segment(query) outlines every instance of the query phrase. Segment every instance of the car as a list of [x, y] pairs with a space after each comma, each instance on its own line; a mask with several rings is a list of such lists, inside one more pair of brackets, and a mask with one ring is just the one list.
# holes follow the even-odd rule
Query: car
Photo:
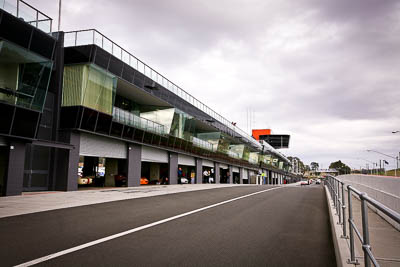
[[88, 176], [84, 177], [78, 176], [78, 185], [89, 185], [93, 183], [93, 178], [92, 176]]
[[127, 180], [126, 176], [122, 175], [116, 175], [114, 176], [115, 186], [125, 186], [127, 181]]
[[189, 182], [190, 181], [186, 178], [182, 178], [180, 180], [182, 185], [183, 184], [188, 184]]
[[140, 183], [141, 185], [145, 185], [149, 184], [149, 180], [147, 178], [143, 177], [140, 179]]
[[317, 179], [316, 182], [316, 184], [321, 184], [321, 180], [319, 179]]
[[300, 185], [302, 186], [305, 185], [309, 185], [309, 181], [301, 181]]

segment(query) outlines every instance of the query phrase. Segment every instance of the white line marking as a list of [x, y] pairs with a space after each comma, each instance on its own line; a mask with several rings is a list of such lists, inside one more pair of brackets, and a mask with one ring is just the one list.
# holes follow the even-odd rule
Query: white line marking
[[245, 198], [273, 190], [282, 188], [284, 187], [275, 187], [268, 189], [264, 190], [238, 197], [211, 205], [171, 217], [158, 221], [132, 229], [116, 234], [106, 237], [89, 242], [81, 245], [64, 250], [30, 261], [14, 266], [17, 267], [25, 267], [30, 266], [52, 259], [86, 248], [92, 246], [114, 239], [136, 232], [155, 226], [174, 220], [193, 214], [212, 208], [222, 205]]

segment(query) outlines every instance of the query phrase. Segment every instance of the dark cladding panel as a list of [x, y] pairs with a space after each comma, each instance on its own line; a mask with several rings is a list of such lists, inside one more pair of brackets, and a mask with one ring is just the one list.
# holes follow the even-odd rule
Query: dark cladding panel
[[0, 9], [0, 13], [2, 13], [2, 17], [0, 25], [0, 37], [8, 40], [28, 49], [31, 36], [33, 29], [33, 27], [27, 24], [23, 21], [1, 10]]
[[0, 103], [0, 110], [1, 118], [0, 129], [0, 133], [5, 134], [9, 134], [11, 127], [11, 125], [15, 108], [15, 106], [4, 104]]
[[131, 83], [133, 83], [134, 74], [135, 72], [133, 68], [126, 64], [124, 64], [122, 76], [122, 78]]
[[95, 47], [95, 56], [94, 63], [102, 68], [107, 70], [108, 68], [109, 63], [111, 55], [109, 53], [98, 47]]
[[144, 86], [144, 80], [145, 76], [139, 72], [137, 71], [135, 71], [134, 82], [135, 85], [141, 88], [145, 87]]
[[53, 53], [55, 46], [56, 40], [51, 37], [47, 34], [39, 30], [34, 30], [33, 33], [30, 49], [34, 52], [47, 58], [52, 59]]
[[96, 128], [96, 132], [103, 134], [109, 134], [112, 121], [112, 116], [103, 113], [99, 113]]
[[94, 131], [97, 119], [97, 117], [99, 112], [97, 111], [86, 108], [84, 108], [84, 110], [81, 125], [81, 129], [84, 129], [90, 131]]
[[83, 108], [76, 106], [72, 106], [70, 107], [63, 107], [61, 108], [60, 123], [60, 128], [63, 129], [73, 129], [78, 128], [78, 122], [80, 121], [82, 110]]
[[112, 73], [120, 77], [121, 77], [122, 73], [123, 66], [123, 62], [117, 58], [113, 56], [111, 56], [108, 70]]
[[94, 45], [87, 45], [83, 46], [71, 47], [64, 48], [64, 64], [86, 63], [90, 62], [93, 46]]
[[11, 133], [13, 135], [30, 138], [35, 138], [36, 129], [38, 122], [40, 113], [38, 112], [20, 108], [17, 107], [16, 110]]

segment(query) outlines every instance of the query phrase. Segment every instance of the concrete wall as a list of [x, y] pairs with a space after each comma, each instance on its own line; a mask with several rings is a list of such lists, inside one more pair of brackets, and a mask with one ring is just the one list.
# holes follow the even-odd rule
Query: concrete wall
[[[351, 185], [358, 190], [366, 193], [372, 198], [380, 202], [384, 205], [400, 214], [400, 178], [394, 178], [381, 176], [363, 175], [357, 175], [353, 174], [351, 175], [341, 175], [337, 177], [347, 185]], [[376, 212], [380, 215], [399, 230], [400, 230], [400, 225], [380, 212]]]

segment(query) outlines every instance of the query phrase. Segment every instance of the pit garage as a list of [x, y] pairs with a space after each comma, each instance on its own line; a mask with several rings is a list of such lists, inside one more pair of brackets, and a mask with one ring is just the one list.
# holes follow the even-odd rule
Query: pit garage
[[99, 136], [81, 133], [80, 138], [80, 158], [78, 168], [78, 188], [95, 187], [101, 187], [108, 186], [106, 187], [122, 186], [126, 185], [127, 145], [125, 142]]

